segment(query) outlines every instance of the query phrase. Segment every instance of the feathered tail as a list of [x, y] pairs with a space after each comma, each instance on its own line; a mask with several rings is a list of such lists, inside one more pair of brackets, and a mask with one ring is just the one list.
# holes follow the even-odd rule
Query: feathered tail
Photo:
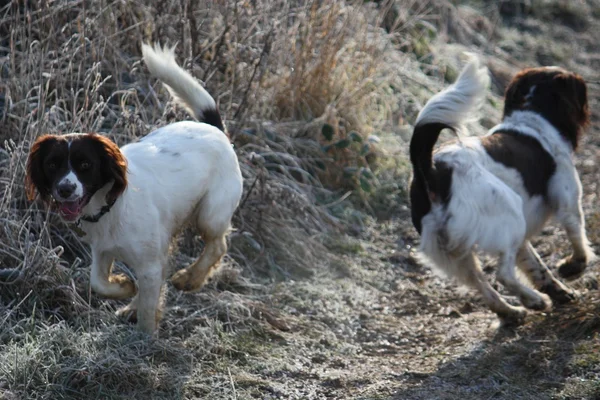
[[161, 47], [158, 43], [153, 47], [143, 43], [142, 48], [143, 58], [148, 68], [152, 74], [162, 81], [174, 99], [176, 101], [183, 106], [199, 121], [212, 125], [225, 132], [225, 128], [215, 102], [211, 96], [194, 77], [178, 65], [175, 59], [174, 48]]

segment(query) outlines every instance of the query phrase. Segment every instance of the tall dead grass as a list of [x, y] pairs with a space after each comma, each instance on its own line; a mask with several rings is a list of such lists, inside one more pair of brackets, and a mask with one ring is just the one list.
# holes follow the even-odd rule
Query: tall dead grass
[[[91, 394], [94, 386], [88, 382], [102, 382], [107, 394], [127, 393], [128, 388], [163, 381], [143, 363], [116, 361], [119, 354], [163, 354], [162, 346], [140, 345], [134, 333], [120, 333], [118, 342], [107, 346], [94, 340], [116, 322], [112, 315], [113, 305], [92, 295], [88, 286], [89, 251], [64, 224], [38, 204], [26, 202], [23, 188], [24, 168], [29, 147], [38, 135], [48, 132], [101, 132], [121, 144], [135, 141], [158, 126], [189, 117], [169, 103], [167, 93], [149, 75], [140, 61], [141, 40], [177, 44], [178, 59], [202, 81], [218, 102], [236, 147], [245, 181], [244, 197], [235, 217], [230, 252], [222, 274], [200, 296], [173, 294], [175, 323], [167, 317], [163, 329], [175, 335], [202, 330], [214, 341], [224, 332], [257, 324], [256, 302], [264, 294], [264, 284], [274, 279], [310, 276], [327, 264], [327, 256], [321, 243], [323, 235], [341, 224], [330, 212], [329, 205], [339, 203], [335, 181], [323, 181], [322, 167], [334, 165], [331, 155], [322, 150], [321, 126], [328, 122], [342, 139], [355, 130], [364, 138], [385, 126], [398, 108], [396, 93], [402, 85], [404, 57], [395, 50], [398, 31], [381, 28], [392, 4], [335, 1], [271, 0], [214, 2], [189, 0], [140, 2], [67, 0], [33, 0], [0, 5], [0, 348], [13, 350], [0, 358], [0, 388], [8, 387], [15, 393], [34, 393], [34, 397], [48, 395], [44, 385], [50, 385], [52, 396], [74, 397]], [[184, 254], [197, 254], [202, 250], [197, 241], [179, 241]], [[179, 350], [170, 349], [174, 359], [184, 358]], [[61, 347], [76, 355], [55, 354]], [[195, 355], [203, 359], [211, 354], [203, 350]], [[118, 382], [120, 374], [129, 377], [129, 382]], [[173, 260], [178, 268], [185, 256]], [[164, 385], [172, 390], [177, 380]], [[84, 330], [90, 337], [75, 333]], [[101, 378], [110, 369], [112, 375]]]

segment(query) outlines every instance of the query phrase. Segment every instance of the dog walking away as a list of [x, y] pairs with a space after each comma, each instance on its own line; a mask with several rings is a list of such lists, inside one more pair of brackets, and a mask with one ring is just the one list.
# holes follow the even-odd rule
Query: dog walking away
[[[26, 168], [26, 188], [29, 199], [33, 200], [37, 193], [44, 202], [57, 211], [63, 220], [76, 226], [84, 241], [91, 245], [92, 258], [90, 283], [95, 293], [111, 299], [133, 298], [130, 304], [118, 311], [119, 315], [136, 317], [139, 330], [154, 334], [161, 317], [164, 300], [162, 294], [167, 272], [169, 247], [172, 237], [187, 225], [197, 228], [205, 243], [204, 251], [193, 264], [173, 275], [171, 281], [177, 289], [188, 291], [198, 290], [216, 269], [227, 250], [226, 237], [230, 229], [232, 216], [239, 203], [242, 192], [242, 177], [236, 155], [224, 131], [224, 126], [214, 100], [199, 83], [176, 63], [173, 50], [142, 44], [143, 58], [150, 71], [164, 83], [175, 100], [186, 108], [200, 122], [184, 121], [170, 124], [152, 132], [137, 142], [120, 147], [104, 136], [94, 133], [51, 134], [39, 137], [32, 146]], [[111, 273], [114, 259], [122, 260], [136, 273], [137, 285], [125, 275]]]
[[[581, 201], [582, 188], [572, 157], [589, 122], [586, 84], [580, 76], [560, 68], [548, 67], [525, 69], [517, 74], [507, 88], [502, 122], [482, 137], [460, 137], [458, 143], [444, 145], [434, 154], [433, 149], [442, 130], [448, 129], [458, 134], [465, 131], [465, 123], [473, 119], [485, 99], [489, 78], [487, 70], [474, 56], [463, 70], [455, 83], [429, 100], [418, 116], [410, 145], [410, 157], [414, 172], [410, 188], [412, 223], [421, 236], [420, 253], [425, 259], [447, 275], [479, 291], [485, 302], [505, 324], [521, 324], [527, 309], [542, 311], [550, 308], [551, 302], [566, 303], [576, 299], [576, 293], [558, 280], [547, 268], [530, 243], [530, 239], [540, 232], [550, 218], [555, 218], [565, 229], [573, 250], [573, 254], [561, 263], [558, 273], [566, 279], [580, 275], [594, 256], [586, 235]], [[486, 280], [476, 255], [479, 250], [498, 257], [497, 276], [500, 283], [510, 292], [518, 297], [524, 308], [509, 305]], [[535, 290], [517, 278], [515, 264], [535, 286]]]

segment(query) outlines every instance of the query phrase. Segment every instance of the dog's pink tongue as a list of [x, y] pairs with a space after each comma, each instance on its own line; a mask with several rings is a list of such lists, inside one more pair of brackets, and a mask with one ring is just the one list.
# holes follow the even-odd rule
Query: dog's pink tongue
[[63, 215], [69, 217], [74, 217], [78, 216], [81, 210], [80, 205], [81, 204], [77, 201], [73, 202], [64, 202], [60, 204], [60, 210]]

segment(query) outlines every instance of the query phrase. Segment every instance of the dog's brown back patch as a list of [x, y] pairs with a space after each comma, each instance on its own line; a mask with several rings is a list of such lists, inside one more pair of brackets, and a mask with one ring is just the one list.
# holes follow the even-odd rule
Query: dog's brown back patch
[[497, 132], [492, 135], [484, 137], [480, 140], [482, 144], [489, 156], [497, 162], [514, 169], [518, 171], [522, 178], [525, 188], [530, 196], [541, 195], [547, 200], [548, 183], [556, 169], [556, 164], [552, 157], [535, 138], [526, 135], [515, 131], [506, 130]]

